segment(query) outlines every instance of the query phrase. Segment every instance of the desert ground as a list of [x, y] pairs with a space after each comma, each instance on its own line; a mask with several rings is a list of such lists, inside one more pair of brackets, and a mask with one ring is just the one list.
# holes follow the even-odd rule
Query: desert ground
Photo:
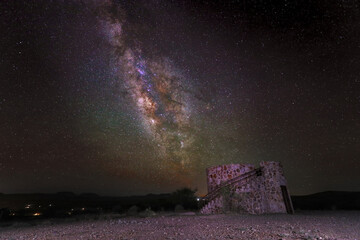
[[236, 239], [303, 239], [360, 239], [360, 211], [300, 211], [293, 215], [281, 214], [273, 214], [256, 216], [252, 215], [225, 214], [217, 215], [198, 215], [192, 212], [176, 214], [161, 214], [151, 217], [121, 217], [109, 216], [97, 220], [91, 219], [61, 221], [57, 220], [44, 220], [36, 224], [16, 223], [0, 228], [0, 239], [22, 239], [26, 240], [35, 239], [107, 239], [111, 240], [134, 239]]

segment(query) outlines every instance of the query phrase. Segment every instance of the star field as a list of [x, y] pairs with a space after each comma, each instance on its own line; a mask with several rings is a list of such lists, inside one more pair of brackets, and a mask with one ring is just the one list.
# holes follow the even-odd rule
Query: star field
[[282, 161], [291, 194], [304, 194], [329, 190], [359, 191], [360, 101], [360, 44], [360, 5], [355, 1], [277, 1], [202, 1], [190, 2], [157, 0], [151, 1], [18, 1], [0, 2], [0, 124], [0, 192], [55, 192], [59, 191], [92, 192], [110, 195], [124, 195], [167, 192], [183, 187], [198, 188], [198, 194], [206, 194], [205, 169], [210, 166], [229, 163], [252, 163], [257, 165], [261, 161]]

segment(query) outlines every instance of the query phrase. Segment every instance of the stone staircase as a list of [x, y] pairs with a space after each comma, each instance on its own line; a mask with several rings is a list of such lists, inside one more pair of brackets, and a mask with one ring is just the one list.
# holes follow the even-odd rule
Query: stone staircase
[[223, 189], [227, 188], [226, 187], [230, 188], [236, 184], [237, 187], [240, 187], [245, 184], [252, 178], [254, 178], [260, 175], [261, 175], [262, 168], [258, 168], [251, 171], [230, 180], [221, 184], [217, 188], [210, 192], [203, 198], [204, 204], [200, 211], [201, 214], [214, 214], [223, 213], [224, 211], [224, 198], [221, 193]]
[[223, 198], [222, 196], [218, 196], [207, 203], [200, 211], [201, 214], [213, 214], [222, 213], [223, 211]]

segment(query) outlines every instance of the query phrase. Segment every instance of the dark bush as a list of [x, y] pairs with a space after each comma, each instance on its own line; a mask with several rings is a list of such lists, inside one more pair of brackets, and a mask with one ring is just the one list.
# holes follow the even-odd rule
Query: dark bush
[[171, 199], [173, 206], [180, 205], [184, 207], [184, 209], [190, 209], [194, 210], [197, 209], [197, 203], [195, 194], [196, 190], [192, 190], [188, 188], [184, 188], [176, 191], [171, 194]]
[[7, 220], [9, 219], [10, 215], [10, 210], [7, 208], [1, 208], [0, 211], [0, 221]]
[[136, 216], [138, 214], [139, 208], [135, 205], [131, 206], [127, 211], [127, 215], [130, 216]]

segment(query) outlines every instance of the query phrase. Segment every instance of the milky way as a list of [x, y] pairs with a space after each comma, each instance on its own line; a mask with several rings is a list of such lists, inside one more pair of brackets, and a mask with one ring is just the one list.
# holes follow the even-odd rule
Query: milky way
[[[126, 32], [124, 32], [124, 25], [128, 23], [123, 19], [120, 7], [108, 2], [100, 7], [102, 29], [113, 49], [113, 56], [112, 65], [117, 77], [120, 82], [122, 87], [131, 98], [133, 106], [136, 110], [142, 120], [143, 127], [152, 138], [155, 144], [158, 153], [158, 157], [154, 163], [160, 171], [161, 168], [176, 170], [179, 174], [179, 170], [188, 171], [191, 167], [191, 158], [189, 150], [192, 146], [194, 139], [190, 123], [191, 119], [190, 96], [184, 89], [189, 89], [189, 83], [173, 65], [169, 59], [161, 57], [151, 58], [147, 58], [142, 52], [142, 47], [139, 43], [131, 46], [131, 42], [136, 42], [136, 39], [126, 39]], [[117, 14], [112, 14], [106, 9], [114, 9], [118, 9]]]

